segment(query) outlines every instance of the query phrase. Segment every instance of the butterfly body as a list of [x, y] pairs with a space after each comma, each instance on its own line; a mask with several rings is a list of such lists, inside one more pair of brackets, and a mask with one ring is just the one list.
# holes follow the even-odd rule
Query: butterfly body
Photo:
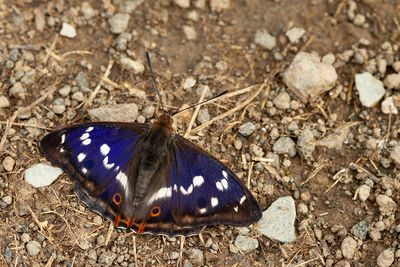
[[249, 191], [229, 168], [185, 138], [175, 133], [172, 127], [172, 118], [168, 115], [162, 115], [154, 124], [100, 122], [76, 125], [52, 132], [41, 140], [40, 147], [44, 155], [53, 163], [64, 169], [74, 180], [74, 189], [80, 200], [84, 202], [88, 207], [114, 222], [115, 227], [129, 228], [138, 233], [164, 234], [169, 236], [197, 234], [206, 225], [225, 224], [241, 226], [257, 222], [261, 217], [261, 210], [258, 203]]

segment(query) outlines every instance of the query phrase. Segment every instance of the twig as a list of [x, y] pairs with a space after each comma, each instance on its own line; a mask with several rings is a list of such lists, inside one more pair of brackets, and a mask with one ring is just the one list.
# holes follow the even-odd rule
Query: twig
[[[54, 129], [52, 128], [50, 128], [42, 126], [30, 124], [22, 123], [16, 123], [14, 122], [10, 125], [13, 126], [28, 127], [32, 128], [36, 128], [45, 130], [49, 130], [50, 131]], [[0, 121], [0, 124], [7, 125], [7, 121]]]
[[254, 165], [254, 161], [251, 161], [250, 166], [248, 171], [247, 184], [247, 188], [250, 188], [250, 182], [252, 174], [253, 167]]
[[303, 262], [293, 266], [294, 267], [304, 266], [305, 265], [311, 262], [315, 261], [319, 259], [319, 257], [318, 257], [311, 259], [307, 261]]
[[185, 241], [185, 236], [181, 236], [180, 241], [180, 248], [179, 257], [177, 261], [177, 265], [175, 266], [179, 267], [183, 265], [182, 263], [183, 263], [182, 259], [183, 249]]
[[50, 48], [47, 49], [46, 47], [46, 56], [43, 62], [44, 63], [46, 63], [48, 60], [50, 56], [53, 52], [52, 52], [55, 46], [58, 39], [58, 36], [60, 35], [56, 34], [50, 47]]
[[[186, 131], [184, 135], [185, 138], [188, 138], [190, 136], [190, 132], [197, 116], [200, 109], [202, 105], [198, 105], [195, 109], [192, 116]], [[199, 103], [201, 103], [204, 99], [206, 92], [205, 88], [202, 92], [201, 96], [198, 102]]]
[[91, 106], [92, 102], [101, 88], [101, 87], [103, 83], [105, 78], [109, 78], [108, 77], [110, 74], [111, 69], [115, 61], [111, 60], [110, 61], [105, 72], [103, 76], [100, 80], [95, 89], [89, 97], [87, 101], [85, 102], [84, 107], [85, 109]]
[[[330, 191], [343, 177], [348, 175], [348, 168], [343, 168], [343, 169], [336, 173], [333, 177], [334, 180], [337, 180], [323, 193], [326, 193]], [[337, 179], [335, 178], [338, 177]]]
[[320, 164], [322, 165], [318, 165], [312, 172], [306, 180], [302, 183], [300, 184], [303, 185], [307, 183], [319, 173], [325, 166], [325, 164]]
[[107, 246], [110, 240], [111, 236], [113, 232], [114, 226], [113, 222], [110, 222], [109, 228], [107, 233], [105, 242], [105, 246]]
[[47, 262], [45, 266], [46, 267], [51, 267], [51, 266], [53, 262], [56, 258], [56, 254], [54, 253], [53, 253]]
[[63, 59], [67, 57], [68, 56], [76, 54], [85, 54], [94, 55], [94, 53], [89, 51], [85, 51], [78, 50], [74, 51], [70, 51], [65, 53], [61, 55], [61, 59]]
[[138, 266], [137, 250], [136, 241], [136, 236], [135, 233], [132, 237], [133, 241], [134, 257], [134, 266]]

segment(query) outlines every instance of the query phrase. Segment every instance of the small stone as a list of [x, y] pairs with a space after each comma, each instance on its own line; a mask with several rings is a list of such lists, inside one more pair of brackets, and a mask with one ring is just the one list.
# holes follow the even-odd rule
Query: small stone
[[398, 114], [398, 110], [394, 102], [394, 101], [393, 97], [389, 97], [382, 101], [381, 105], [381, 109], [384, 114]]
[[71, 86], [67, 85], [66, 85], [59, 90], [59, 94], [64, 97], [66, 97], [70, 94], [71, 90]]
[[258, 248], [259, 244], [258, 240], [247, 236], [239, 235], [238, 235], [234, 243], [236, 248], [237, 248], [241, 251], [245, 252], [250, 252]]
[[143, 64], [140, 60], [135, 61], [128, 57], [124, 56], [120, 58], [120, 61], [121, 65], [127, 69], [132, 71], [134, 74], [138, 74], [142, 73], [145, 69], [144, 65]]
[[341, 249], [343, 257], [350, 260], [353, 259], [357, 246], [357, 242], [351, 237], [347, 237], [342, 241], [341, 245]]
[[146, 107], [145, 107], [142, 112], [143, 116], [147, 119], [151, 119], [154, 115], [155, 111], [155, 107], [151, 105]]
[[255, 43], [268, 50], [272, 50], [275, 48], [276, 44], [276, 37], [272, 35], [266, 30], [264, 29], [265, 30], [260, 30], [256, 32], [254, 40]]
[[13, 169], [15, 165], [15, 160], [10, 156], [6, 156], [2, 163], [3, 167], [7, 172], [11, 172]]
[[171, 260], [177, 260], [179, 258], [180, 254], [180, 253], [176, 251], [172, 251], [169, 256]]
[[187, 259], [185, 259], [183, 266], [184, 267], [193, 267], [193, 264]]
[[281, 197], [271, 204], [271, 205], [265, 212], [264, 210], [261, 220], [254, 227], [262, 234], [266, 236], [271, 239], [279, 241], [279, 242], [288, 243], [292, 242], [296, 240], [295, 229], [294, 225], [296, 217], [296, 211], [294, 199], [290, 195], [285, 197]]
[[30, 241], [26, 244], [26, 248], [30, 256], [35, 256], [39, 254], [41, 250], [41, 244], [39, 242], [32, 240], [34, 241]]
[[235, 245], [231, 244], [230, 243], [229, 248], [230, 252], [235, 254], [239, 252], [239, 250]]
[[240, 126], [238, 130], [241, 135], [245, 137], [249, 136], [256, 131], [256, 126], [251, 122], [246, 122]]
[[89, 88], [89, 84], [87, 80], [87, 76], [85, 72], [82, 71], [78, 73], [78, 74], [75, 78], [75, 80], [77, 84], [81, 90], [85, 90]]
[[394, 252], [390, 249], [384, 249], [379, 255], [377, 259], [377, 265], [380, 267], [387, 267], [391, 266], [394, 261]]
[[203, 252], [199, 249], [195, 248], [192, 248], [188, 250], [187, 249], [186, 253], [191, 262], [197, 266], [202, 266], [204, 263], [204, 257]]
[[290, 107], [290, 101], [291, 101], [289, 93], [283, 92], [279, 94], [278, 95], [273, 101], [274, 105], [279, 109], [283, 110], [291, 108]]
[[124, 10], [125, 12], [130, 14], [134, 12], [144, 1], [145, 0], [124, 0], [123, 2], [122, 0], [121, 10]]
[[191, 26], [183, 25], [185, 26], [182, 26], [183, 31], [185, 35], [188, 40], [196, 40], [197, 38], [197, 33], [195, 29]]
[[90, 247], [90, 242], [88, 240], [81, 238], [78, 241], [78, 246], [83, 250], [88, 250]]
[[127, 45], [132, 39], [132, 34], [130, 33], [122, 32], [117, 38], [114, 43], [117, 50], [121, 51], [125, 51], [127, 49]]
[[112, 266], [112, 265], [114, 261], [117, 257], [118, 256], [114, 253], [110, 251], [106, 251], [99, 255], [98, 262], [100, 266]]
[[117, 34], [119, 34], [126, 31], [128, 27], [128, 23], [130, 18], [129, 14], [121, 13], [117, 13], [111, 17], [108, 21], [110, 25], [110, 29], [112, 33]]
[[105, 237], [103, 235], [99, 235], [96, 240], [97, 245], [100, 246], [104, 245], [105, 241]]
[[197, 121], [201, 124], [202, 124], [209, 121], [211, 119], [210, 116], [209, 112], [207, 108], [201, 108], [199, 111], [197, 118]]
[[39, 163], [32, 166], [25, 170], [24, 175], [25, 181], [30, 184], [36, 188], [47, 186], [49, 185], [59, 177], [63, 172], [63, 170], [57, 167], [53, 167], [42, 163]]
[[88, 252], [88, 259], [90, 260], [97, 261], [97, 254], [96, 249], [90, 249]]
[[358, 197], [361, 201], [365, 201], [369, 198], [371, 189], [369, 186], [364, 184], [359, 187], [358, 196]]
[[183, 82], [183, 89], [187, 90], [193, 87], [194, 87], [194, 86], [196, 83], [196, 79], [195, 79], [191, 76], [186, 78], [185, 79]]
[[2, 200], [7, 206], [11, 204], [12, 202], [12, 197], [10, 196], [4, 196], [2, 199]]
[[390, 157], [393, 161], [398, 169], [399, 167], [400, 169], [400, 143], [399, 143], [391, 150]]
[[93, 220], [93, 223], [96, 225], [101, 225], [103, 222], [102, 217], [98, 215], [96, 215]]
[[87, 2], [83, 2], [81, 6], [81, 11], [83, 15], [86, 19], [89, 19], [95, 16], [96, 14], [96, 10]]
[[237, 139], [234, 141], [234, 145], [235, 149], [240, 150], [241, 149], [243, 144], [241, 140], [240, 139]]
[[303, 129], [299, 136], [296, 147], [299, 152], [299, 154], [303, 156], [305, 158], [310, 158], [316, 147], [315, 142], [314, 136], [312, 131], [309, 127], [305, 127], [307, 128]]
[[384, 80], [384, 85], [389, 89], [393, 89], [395, 88], [400, 89], [400, 73], [398, 74], [391, 74], [387, 75], [385, 79]]
[[212, 11], [216, 11], [218, 12], [229, 8], [230, 6], [230, 0], [210, 0], [210, 6]]
[[349, 127], [345, 126], [338, 128], [334, 130], [334, 132], [317, 141], [316, 144], [318, 146], [323, 146], [332, 149], [340, 150], [341, 149], [343, 144], [349, 133]]
[[207, 99], [212, 97], [212, 93], [208, 85], [202, 85], [198, 86], [196, 90], [196, 93], [200, 98], [201, 96], [202, 95], [204, 90], [206, 91], [204, 94], [204, 98]]
[[64, 22], [62, 25], [61, 32], [60, 30], [60, 35], [69, 38], [74, 38], [78, 35], [77, 34], [75, 27], [72, 25]]
[[278, 154], [287, 154], [291, 157], [294, 157], [296, 154], [296, 145], [293, 140], [289, 137], [285, 136], [281, 137], [274, 143], [272, 150], [274, 150], [272, 151]]
[[7, 97], [3, 95], [0, 95], [0, 108], [6, 108], [10, 107], [11, 104], [10, 103]]
[[79, 92], [75, 92], [72, 96], [72, 99], [77, 100], [78, 102], [82, 102], [86, 99], [85, 98], [82, 92], [81, 91], [77, 91]]
[[385, 90], [381, 81], [377, 79], [368, 72], [365, 72], [361, 74], [356, 74], [355, 79], [355, 84], [358, 91], [361, 104], [366, 107], [373, 107], [381, 100], [385, 93]]
[[21, 241], [24, 243], [26, 243], [30, 241], [30, 237], [28, 233], [23, 233], [21, 236]]
[[144, 116], [140, 115], [139, 115], [136, 120], [138, 123], [145, 123], [146, 119]]
[[329, 64], [321, 62], [318, 55], [304, 52], [299, 52], [295, 57], [292, 62], [283, 75], [285, 83], [300, 100], [306, 103], [311, 99], [314, 99], [323, 93], [330, 90], [335, 84], [338, 77], [334, 67]]
[[366, 21], [366, 19], [364, 15], [362, 14], [356, 14], [356, 16], [354, 18], [353, 23], [357, 26], [362, 26]]
[[292, 28], [286, 32], [286, 36], [287, 36], [291, 44], [292, 43], [297, 43], [299, 40], [306, 32], [303, 28], [294, 27]]
[[369, 230], [369, 224], [365, 221], [363, 220], [356, 224], [351, 228], [351, 233], [355, 236], [361, 240], [365, 240], [367, 237]]
[[308, 212], [308, 208], [307, 205], [303, 203], [299, 203], [297, 209], [300, 213], [305, 214], [309, 213]]
[[185, 8], [185, 9], [190, 7], [190, 0], [174, 0], [175, 4], [181, 8]]
[[396, 202], [391, 198], [385, 195], [381, 194], [380, 193], [377, 197], [376, 195], [376, 203], [378, 204], [380, 212], [383, 216], [388, 215], [390, 215], [396, 210], [397, 206]]
[[123, 104], [107, 105], [94, 109], [89, 109], [88, 113], [92, 121], [110, 121], [131, 122], [135, 122], [138, 116], [138, 107], [134, 102], [129, 104]]
[[58, 115], [64, 114], [65, 110], [66, 110], [66, 106], [64, 105], [54, 105], [52, 110], [54, 110], [52, 111], [56, 114], [60, 114]]
[[193, 10], [194, 11], [190, 11], [187, 16], [188, 18], [189, 19], [196, 22], [199, 20], [199, 13], [198, 15], [197, 11]]
[[21, 99], [24, 99], [26, 93], [26, 89], [22, 84], [21, 82], [17, 82], [10, 88], [9, 93], [9, 95], [15, 97], [17, 97]]

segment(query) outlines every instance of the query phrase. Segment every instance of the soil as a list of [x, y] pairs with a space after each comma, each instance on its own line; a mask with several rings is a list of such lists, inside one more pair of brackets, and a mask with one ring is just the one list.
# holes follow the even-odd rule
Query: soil
[[[399, 217], [395, 210], [391, 213], [383, 213], [376, 197], [383, 194], [399, 204], [399, 163], [390, 151], [399, 143], [400, 123], [397, 114], [384, 114], [379, 105], [371, 108], [362, 107], [354, 85], [355, 74], [366, 71], [371, 60], [384, 59], [387, 63], [386, 71], [374, 75], [383, 81], [387, 75], [398, 72], [394, 63], [400, 61], [400, 2], [391, 0], [329, 1], [318, 0], [300, 1], [288, 0], [210, 1], [222, 6], [216, 9], [209, 1], [195, 0], [126, 1], [120, 0], [86, 1], [0, 0], [0, 97], [5, 97], [9, 103], [0, 108], [0, 206], [0, 261], [2, 266], [136, 266], [192, 266], [378, 266], [400, 266]], [[258, 247], [247, 252], [237, 251], [231, 247], [243, 229], [227, 226], [208, 227], [198, 236], [186, 237], [181, 258], [176, 257], [181, 251], [181, 239], [150, 235], [136, 236], [132, 233], [110, 228], [110, 223], [85, 207], [75, 196], [71, 179], [65, 173], [49, 186], [35, 189], [24, 180], [24, 171], [38, 162], [49, 164], [38, 148], [38, 142], [48, 131], [72, 124], [91, 121], [88, 110], [110, 104], [135, 103], [139, 108], [137, 121], [151, 122], [161, 113], [149, 72], [121, 64], [120, 58], [126, 56], [145, 65], [145, 51], [150, 52], [164, 103], [170, 108], [198, 103], [201, 94], [195, 89], [207, 85], [214, 96], [226, 90], [231, 92], [252, 86], [248, 93], [221, 99], [202, 107], [211, 119], [240, 105], [263, 83], [269, 85], [246, 106], [208, 125], [200, 131], [195, 130], [204, 122], [195, 121], [189, 138], [226, 164], [246, 183], [250, 176], [249, 187], [265, 211], [278, 197], [293, 196], [298, 210], [295, 224], [297, 240], [286, 245], [269, 239], [250, 226], [246, 235], [258, 241]], [[299, 51], [334, 55], [338, 79], [335, 87], [311, 103], [302, 103], [285, 85], [281, 75]], [[280, 161], [274, 168], [277, 177], [253, 159], [252, 144], [262, 148], [262, 157], [272, 150], [277, 138], [271, 132], [278, 130], [279, 136], [289, 136], [297, 143], [302, 130], [307, 127], [319, 133], [318, 140], [350, 123], [349, 132], [342, 144], [335, 149], [317, 146], [310, 157], [279, 155]], [[127, 4], [131, 5], [128, 25], [122, 31], [131, 34], [125, 46], [117, 33], [111, 33], [109, 20], [115, 13], [128, 13]], [[266, 29], [278, 41], [271, 51], [255, 43], [255, 33]], [[287, 92], [299, 108], [277, 109], [272, 101], [282, 92]], [[193, 114], [192, 109], [177, 116], [177, 132], [184, 135]], [[297, 42], [291, 43], [285, 33], [293, 27], [303, 28], [306, 32]], [[60, 34], [63, 22], [71, 24], [78, 32], [73, 39]], [[246, 122], [252, 122], [257, 128], [249, 137], [241, 135], [238, 128]], [[368, 233], [364, 239], [354, 233], [353, 225], [366, 221]], [[370, 194], [365, 201], [358, 197], [359, 187], [366, 184], [370, 187]], [[346, 238], [356, 239], [356, 247], [346, 254]], [[385, 94], [400, 101], [400, 88], [393, 88]], [[342, 59], [346, 51], [364, 56], [364, 62], [355, 56], [347, 60]], [[394, 261], [377, 259], [386, 249]], [[186, 89], [185, 80], [192, 76], [197, 83]], [[196, 33], [196, 38], [183, 31], [189, 25]], [[156, 115], [147, 115], [146, 107], [156, 107]], [[374, 140], [385, 145], [372, 148], [368, 144]], [[108, 78], [104, 81], [107, 66], [112, 66]], [[191, 7], [183, 8], [177, 3], [189, 2]], [[89, 98], [102, 80], [94, 99]], [[238, 140], [243, 144], [238, 150], [233, 142]], [[289, 126], [294, 120], [298, 129], [291, 130]], [[56, 105], [64, 106], [65, 111], [57, 112]], [[71, 92], [64, 94], [62, 89], [71, 86]], [[356, 19], [351, 13], [353, 4], [355, 8]], [[390, 54], [387, 46], [396, 47]], [[341, 170], [347, 174], [340, 177]]]

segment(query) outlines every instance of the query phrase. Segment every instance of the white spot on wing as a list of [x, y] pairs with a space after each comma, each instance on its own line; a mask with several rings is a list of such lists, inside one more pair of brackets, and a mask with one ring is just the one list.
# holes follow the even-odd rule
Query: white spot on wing
[[105, 156], [110, 152], [110, 148], [107, 144], [103, 144], [102, 146], [101, 144], [100, 151], [103, 156]]
[[203, 208], [199, 209], [199, 211], [202, 215], [203, 214], [207, 212], [207, 209], [206, 208]]
[[90, 134], [89, 136], [89, 133], [85, 133], [81, 135], [83, 136], [80, 137], [80, 140], [84, 140], [89, 138]]
[[114, 166], [114, 163], [108, 163], [108, 157], [105, 157], [103, 161], [103, 163], [105, 167], [105, 168], [110, 169]]
[[64, 153], [64, 148], [62, 146], [59, 151], [62, 153], [63, 151]]
[[238, 206], [235, 206], [234, 209], [235, 212], [238, 212]]
[[221, 182], [222, 185], [225, 190], [228, 189], [228, 181], [226, 179], [222, 179]]
[[65, 134], [62, 134], [61, 139], [61, 144], [64, 144], [65, 140]]
[[187, 190], [182, 186], [180, 188], [181, 193], [185, 195], [188, 195], [192, 193], [193, 189], [193, 184], [189, 186]]
[[222, 174], [227, 180], [228, 176], [227, 172], [223, 170], [222, 173]]
[[246, 196], [244, 195], [243, 195], [240, 200], [240, 204], [244, 204], [242, 203], [246, 200]]
[[77, 158], [79, 162], [81, 162], [86, 158], [86, 154], [85, 153], [82, 153], [78, 154]]
[[82, 168], [81, 170], [83, 174], [85, 174], [89, 171], [85, 168]]
[[177, 184], [174, 184], [173, 190], [176, 192], [178, 191]]
[[88, 127], [85, 132], [90, 132], [95, 128], [91, 126], [92, 127]]
[[160, 189], [151, 196], [148, 201], [149, 204], [154, 202], [156, 200], [166, 198], [170, 198], [172, 195], [172, 187], [164, 187]]
[[193, 185], [194, 187], [198, 186], [197, 187], [201, 186], [204, 182], [204, 178], [201, 176], [195, 176], [193, 179]]
[[219, 191], [223, 191], [224, 190], [221, 182], [219, 181], [217, 182], [216, 183], [216, 187]]
[[88, 146], [91, 142], [91, 139], [87, 138], [89, 139], [86, 139], [81, 143], [86, 146], [87, 144]]
[[218, 203], [218, 198], [214, 197], [211, 198], [211, 203], [212, 207], [216, 207], [217, 206], [219, 202]]
[[128, 178], [124, 172], [121, 171], [120, 170], [116, 176], [116, 178], [124, 189], [126, 193], [128, 186], [127, 181], [128, 183]]

